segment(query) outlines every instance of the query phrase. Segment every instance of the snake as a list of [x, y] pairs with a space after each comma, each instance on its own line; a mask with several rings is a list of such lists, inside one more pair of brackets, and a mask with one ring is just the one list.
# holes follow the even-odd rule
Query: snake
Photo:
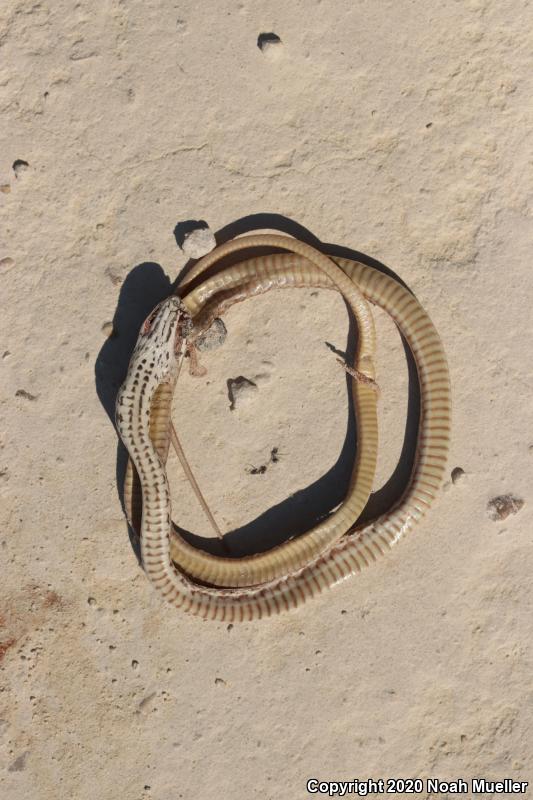
[[[229, 621], [259, 618], [293, 608], [357, 572], [388, 551], [425, 515], [438, 493], [445, 472], [451, 425], [451, 401], [448, 369], [442, 344], [434, 325], [414, 296], [398, 281], [373, 268], [350, 259], [329, 258], [289, 236], [244, 236], [226, 243], [198, 262], [179, 288], [180, 297], [173, 295], [155, 308], [141, 328], [125, 380], [117, 396], [116, 413], [117, 428], [139, 476], [142, 496], [141, 559], [147, 576], [167, 600], [178, 607], [202, 617]], [[222, 559], [192, 548], [173, 532], [170, 510], [170, 493], [165, 468], [172, 392], [194, 323], [204, 313], [208, 321], [220, 308], [275, 287], [317, 286], [336, 289], [353, 298], [354, 305], [365, 314], [360, 297], [384, 309], [392, 317], [413, 353], [420, 383], [420, 417], [415, 460], [409, 483], [400, 501], [387, 513], [367, 525], [357, 527], [357, 517], [352, 516], [344, 530], [329, 530], [330, 543], [323, 545], [292, 560], [290, 550], [277, 549], [275, 578], [246, 577], [250, 584], [240, 585], [223, 577], [227, 567], [238, 570], [241, 559]], [[238, 250], [263, 246], [290, 251], [242, 261], [199, 283], [196, 279], [222, 257]], [[355, 363], [354, 391], [366, 388], [368, 397], [375, 397], [371, 328], [366, 347], [360, 347]], [[190, 550], [196, 550], [191, 567]], [[358, 489], [352, 475], [351, 489]]]
[[[330, 260], [310, 246], [287, 238], [270, 236], [268, 241], [292, 248], [301, 262], [303, 254], [313, 261], [307, 275], [324, 275], [333, 286], [342, 287], [343, 294], [357, 321], [359, 334], [354, 366], [357, 377], [353, 380], [353, 411], [357, 428], [358, 448], [346, 497], [341, 507], [302, 536], [279, 545], [268, 552], [238, 559], [217, 557], [193, 547], [174, 530], [172, 534], [173, 558], [191, 576], [223, 586], [247, 586], [273, 580], [303, 566], [341, 537], [360, 514], [369, 497], [375, 472], [377, 451], [377, 422], [375, 372], [373, 361], [375, 334], [373, 320], [367, 303], [356, 285]], [[257, 276], [275, 274], [275, 268], [264, 273], [264, 267], [270, 262], [262, 260], [241, 264], [207, 282], [183, 298], [184, 305], [196, 322], [195, 330], [189, 325], [188, 343], [195, 340], [221, 310], [222, 305], [227, 306], [272, 287], [268, 284], [257, 285]], [[151, 409], [152, 440], [164, 462], [168, 452], [168, 428], [172, 390], [176, 379], [175, 374], [173, 380], [161, 386]], [[228, 246], [219, 248], [216, 257], [220, 258], [244, 244], [249, 247], [252, 238], [255, 246], [265, 244], [266, 236], [242, 238]], [[132, 471], [126, 474], [125, 492], [126, 508], [132, 507]], [[289, 271], [293, 280], [301, 274], [296, 263]], [[213, 296], [219, 300], [211, 309], [208, 302]], [[212, 255], [209, 262], [204, 262], [206, 269], [213, 265]], [[196, 276], [192, 272], [189, 281]]]

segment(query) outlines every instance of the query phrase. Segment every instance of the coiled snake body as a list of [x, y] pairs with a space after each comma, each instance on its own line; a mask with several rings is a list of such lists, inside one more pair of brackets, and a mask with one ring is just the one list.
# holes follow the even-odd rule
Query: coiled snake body
[[[346, 259], [331, 259], [299, 241], [275, 234], [241, 237], [218, 248], [196, 264], [179, 289], [182, 298], [172, 296], [155, 308], [141, 329], [126, 378], [117, 396], [116, 419], [118, 430], [138, 473], [142, 492], [141, 557], [147, 576], [169, 602], [196, 615], [228, 621], [258, 618], [295, 607], [361, 569], [389, 550], [429, 509], [442, 482], [449, 443], [450, 425], [450, 392], [448, 370], [441, 341], [429, 317], [411, 293], [392, 278], [368, 266]], [[348, 492], [342, 507], [306, 534], [260, 555], [239, 559], [219, 558], [193, 547], [172, 530], [169, 488], [165, 468], [170, 432], [170, 404], [179, 369], [188, 348], [217, 315], [236, 302], [277, 287], [304, 287], [339, 288], [355, 314], [358, 326], [358, 347], [352, 373], [358, 447]], [[419, 377], [421, 404], [416, 459], [408, 486], [397, 506], [370, 524], [358, 529], [355, 524], [371, 492], [377, 453], [376, 390], [373, 360], [374, 330], [367, 300], [389, 312], [413, 353]], [[245, 260], [190, 288], [190, 283], [227, 253], [261, 245], [292, 252]], [[133, 485], [131, 468], [125, 482], [125, 505], [131, 512]]]

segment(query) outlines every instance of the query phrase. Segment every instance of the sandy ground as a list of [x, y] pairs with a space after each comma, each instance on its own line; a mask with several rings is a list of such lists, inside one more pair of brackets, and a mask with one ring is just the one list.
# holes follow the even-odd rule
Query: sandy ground
[[[523, 1], [275, 2], [3, 2], [0, 14], [0, 277], [2, 296], [0, 468], [2, 580], [0, 733], [2, 798], [21, 799], [305, 798], [307, 778], [513, 778], [532, 782], [533, 694], [531, 686], [533, 413], [531, 366], [532, 124], [531, 3]], [[290, 615], [238, 627], [202, 622], [164, 606], [139, 569], [122, 512], [117, 482], [125, 462], [109, 415], [141, 321], [186, 265], [173, 234], [177, 222], [205, 218], [221, 239], [259, 227], [306, 233], [377, 259], [405, 279], [434, 319], [448, 352], [454, 391], [454, 430], [450, 465], [465, 470], [461, 480], [447, 484], [432, 515], [385, 560]], [[183, 378], [176, 393], [174, 418], [204, 490], [237, 553], [280, 538], [342, 498], [352, 454], [345, 381], [326, 342], [345, 350], [349, 323], [342, 300], [331, 292], [274, 293], [230, 310], [225, 345], [205, 355], [206, 379]], [[391, 323], [378, 314], [381, 447], [377, 488], [386, 483], [400, 456], [406, 416], [407, 374], [401, 342]], [[210, 533], [176, 464], [170, 463], [175, 519], [198, 537]], [[491, 498], [508, 492], [525, 501], [518, 513], [494, 522], [486, 509]], [[257, 384], [257, 391], [231, 411], [226, 382], [242, 375]], [[261, 52], [257, 37], [275, 31], [282, 43]], [[274, 447], [281, 457], [261, 475], [250, 470], [267, 462]], [[116, 336], [107, 339], [106, 324], [114, 320]]]

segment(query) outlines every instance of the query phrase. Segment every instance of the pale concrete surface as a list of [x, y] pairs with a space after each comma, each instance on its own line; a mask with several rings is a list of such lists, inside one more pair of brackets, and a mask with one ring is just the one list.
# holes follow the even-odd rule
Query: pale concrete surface
[[[488, 0], [443, 3], [335, 1], [290, 3], [24, 2], [5, 1], [0, 12], [0, 273], [2, 308], [0, 457], [3, 601], [1, 639], [1, 793], [8, 800], [34, 799], [305, 798], [307, 778], [506, 777], [532, 781], [531, 534], [533, 450], [531, 270], [532, 210], [531, 3]], [[299, 222], [321, 239], [357, 249], [394, 269], [414, 290], [441, 332], [449, 357], [454, 393], [454, 431], [450, 469], [461, 466], [466, 475], [443, 493], [433, 513], [390, 557], [293, 614], [241, 627], [204, 623], [164, 606], [141, 573], [129, 541], [115, 483], [117, 439], [108, 415], [131, 346], [145, 312], [165, 293], [185, 262], [172, 233], [177, 221], [205, 219], [215, 232], [238, 218], [271, 211]], [[201, 354], [209, 374], [201, 380], [185, 376], [176, 393], [175, 420], [207, 496], [226, 531], [245, 525], [284, 501], [280, 529], [342, 484], [343, 469], [334, 471], [346, 434], [347, 402], [344, 378], [326, 341], [343, 350], [348, 329], [345, 308], [336, 294], [276, 293], [233, 308], [225, 320], [229, 334], [222, 348]], [[402, 347], [391, 323], [380, 315], [380, 484], [387, 479], [399, 455], [405, 416], [407, 380]], [[208, 529], [175, 464], [171, 465], [175, 519], [200, 536]], [[487, 502], [506, 492], [526, 501], [518, 513], [499, 523], [489, 518]], [[230, 412], [226, 381], [241, 375], [257, 383], [258, 391]], [[261, 475], [248, 469], [264, 463], [276, 446], [282, 456]], [[282, 43], [260, 51], [256, 38], [273, 31]], [[297, 493], [320, 481], [302, 504]], [[116, 339], [106, 336], [114, 316]], [[238, 546], [254, 548], [243, 533]]]

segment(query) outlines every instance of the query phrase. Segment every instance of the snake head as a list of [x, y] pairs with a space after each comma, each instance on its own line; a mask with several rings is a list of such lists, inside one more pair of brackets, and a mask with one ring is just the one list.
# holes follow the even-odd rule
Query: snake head
[[182, 302], [177, 296], [172, 295], [161, 302], [152, 310], [142, 325], [139, 334], [137, 342], [130, 361], [130, 370], [135, 370], [139, 367], [142, 372], [149, 372], [157, 382], [161, 382], [172, 375], [177, 368], [179, 356], [184, 352], [187, 338], [192, 328], [191, 316]]

